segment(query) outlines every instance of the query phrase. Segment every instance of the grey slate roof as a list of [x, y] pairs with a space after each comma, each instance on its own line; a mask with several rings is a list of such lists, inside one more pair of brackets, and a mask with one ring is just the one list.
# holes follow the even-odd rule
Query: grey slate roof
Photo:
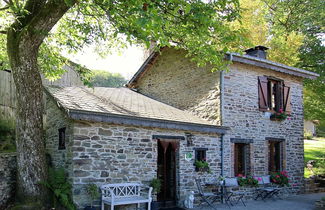
[[211, 123], [203, 119], [189, 113], [157, 101], [126, 88], [113, 88], [97, 87], [93, 88], [79, 87], [46, 87], [46, 89], [62, 107], [66, 110], [70, 118], [84, 120], [108, 122], [122, 124], [136, 125], [152, 127], [157, 127], [174, 129], [199, 131], [217, 133], [225, 133], [226, 127], [210, 125]]

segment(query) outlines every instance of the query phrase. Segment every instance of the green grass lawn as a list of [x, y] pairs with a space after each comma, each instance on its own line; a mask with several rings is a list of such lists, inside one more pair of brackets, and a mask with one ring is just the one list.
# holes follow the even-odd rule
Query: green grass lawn
[[[305, 163], [310, 160], [316, 160], [317, 162], [317, 166], [316, 164], [315, 171], [317, 173], [325, 173], [325, 138], [315, 138], [312, 140], [304, 140], [304, 145], [305, 155], [304, 153], [305, 159]], [[306, 167], [305, 169], [305, 177], [309, 177], [309, 176], [313, 175]]]

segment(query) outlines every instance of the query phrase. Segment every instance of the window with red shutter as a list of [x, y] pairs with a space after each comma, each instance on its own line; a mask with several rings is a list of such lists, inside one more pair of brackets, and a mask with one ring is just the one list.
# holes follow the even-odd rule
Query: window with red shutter
[[286, 111], [286, 113], [290, 114], [291, 110], [290, 91], [290, 87], [281, 80], [273, 77], [261, 76], [258, 77], [259, 110], [262, 111], [271, 111], [275, 112]]

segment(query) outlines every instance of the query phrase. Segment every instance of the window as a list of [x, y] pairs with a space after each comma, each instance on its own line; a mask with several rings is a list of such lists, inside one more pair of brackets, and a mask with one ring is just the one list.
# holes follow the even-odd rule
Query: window
[[[195, 149], [195, 162], [198, 161], [202, 161], [206, 162], [206, 154], [207, 148], [197, 148], [199, 149]], [[195, 169], [195, 171], [199, 171], [200, 170], [197, 166]]]
[[64, 150], [65, 148], [65, 133], [66, 129], [65, 127], [63, 128], [58, 129], [59, 133], [59, 144], [58, 149], [60, 150]]
[[243, 143], [235, 143], [234, 146], [234, 170], [235, 176], [238, 176], [239, 174], [244, 175], [249, 175], [250, 155], [249, 148], [249, 144]]
[[195, 161], [206, 161], [206, 151], [207, 149], [202, 148], [204, 149], [199, 148], [201, 149], [195, 149]]
[[278, 141], [274, 141], [270, 140], [268, 144], [269, 162], [269, 172], [275, 172], [282, 171], [283, 169], [283, 142]]
[[258, 83], [259, 105], [259, 110], [262, 111], [267, 111], [280, 112], [281, 109], [289, 114], [291, 112], [290, 91], [290, 87], [285, 84], [284, 81], [276, 78], [263, 76], [259, 76], [261, 77], [258, 77]]

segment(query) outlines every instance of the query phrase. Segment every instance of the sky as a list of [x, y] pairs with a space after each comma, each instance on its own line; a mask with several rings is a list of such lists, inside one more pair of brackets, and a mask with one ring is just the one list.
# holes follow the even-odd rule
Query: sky
[[92, 70], [105, 70], [114, 73], [119, 73], [127, 79], [131, 79], [131, 78], [145, 60], [143, 48], [136, 46], [130, 46], [124, 50], [120, 53], [115, 50], [110, 56], [108, 54], [106, 58], [102, 58], [97, 55], [93, 52], [95, 47], [89, 47], [82, 52], [81, 52], [76, 55], [65, 55], [74, 62], [81, 64]]

